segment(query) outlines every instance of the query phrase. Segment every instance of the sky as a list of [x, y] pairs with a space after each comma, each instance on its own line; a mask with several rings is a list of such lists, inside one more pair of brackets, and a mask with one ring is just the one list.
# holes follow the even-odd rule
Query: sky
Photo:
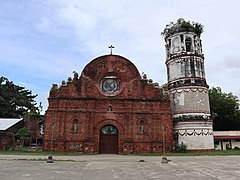
[[240, 9], [240, 0], [138, 0], [0, 0], [0, 76], [6, 77], [16, 84], [24, 87], [29, 90], [34, 94], [38, 94], [36, 101], [43, 103], [43, 109], [46, 110], [48, 105], [47, 100], [49, 92], [53, 84], [61, 84], [62, 80], [66, 80], [70, 77], [73, 77], [73, 71], [77, 71], [80, 75], [85, 66], [92, 60], [99, 56], [109, 54], [109, 45], [114, 45], [113, 53], [125, 57], [134, 63], [138, 69], [140, 73], [145, 72], [149, 78], [163, 86], [167, 81], [165, 46], [164, 38], [160, 35], [166, 25], [171, 22], [176, 22], [180, 17], [186, 20], [198, 22], [204, 25], [204, 31], [201, 36], [205, 61], [205, 66], [207, 83], [211, 87], [219, 87], [226, 93], [232, 93], [240, 97]]

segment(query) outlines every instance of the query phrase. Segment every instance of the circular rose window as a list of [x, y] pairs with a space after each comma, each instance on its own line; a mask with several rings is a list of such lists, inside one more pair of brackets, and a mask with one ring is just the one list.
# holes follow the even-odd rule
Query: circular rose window
[[104, 92], [112, 93], [113, 92], [117, 91], [118, 87], [118, 84], [116, 80], [114, 79], [105, 79], [102, 83], [102, 88]]

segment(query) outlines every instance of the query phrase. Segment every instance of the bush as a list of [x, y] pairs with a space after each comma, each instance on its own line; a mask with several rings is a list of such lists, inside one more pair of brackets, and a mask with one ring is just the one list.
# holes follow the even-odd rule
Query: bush
[[187, 148], [187, 145], [182, 142], [180, 143], [182, 144], [177, 144], [175, 148], [175, 152], [180, 153], [185, 153]]
[[240, 149], [237, 145], [236, 147], [235, 145], [234, 150], [240, 150]]
[[15, 135], [18, 139], [21, 138], [25, 138], [30, 137], [30, 132], [26, 127], [22, 127], [24, 128], [19, 129]]
[[26, 127], [22, 127], [24, 128], [19, 129], [15, 135], [16, 139], [17, 137], [17, 142], [18, 142], [20, 146], [26, 146], [30, 145], [30, 132]]

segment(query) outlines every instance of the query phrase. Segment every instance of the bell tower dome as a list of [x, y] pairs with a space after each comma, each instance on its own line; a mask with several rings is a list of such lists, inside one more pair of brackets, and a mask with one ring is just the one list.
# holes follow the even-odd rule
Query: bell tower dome
[[210, 111], [208, 91], [208, 86], [206, 82], [204, 63], [204, 55], [202, 51], [202, 45], [200, 37], [204, 27], [198, 23], [191, 23], [181, 18], [175, 23], [171, 22], [164, 30], [162, 33], [165, 39], [166, 55], [166, 61], [168, 80], [168, 89], [170, 94], [172, 115], [174, 126], [174, 132], [176, 143], [180, 143], [182, 142], [186, 144], [188, 150], [209, 150], [214, 149], [212, 121], [210, 118]]

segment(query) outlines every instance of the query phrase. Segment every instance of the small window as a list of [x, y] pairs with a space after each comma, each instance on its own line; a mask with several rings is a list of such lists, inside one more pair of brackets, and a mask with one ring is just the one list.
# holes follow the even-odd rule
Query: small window
[[108, 111], [112, 111], [112, 106], [108, 106]]
[[181, 42], [183, 42], [183, 35], [180, 35]]
[[192, 40], [190, 37], [187, 37], [185, 41], [186, 50], [187, 52], [191, 52]]
[[140, 134], [144, 134], [145, 132], [145, 121], [146, 120], [143, 119], [139, 120], [138, 124], [139, 122], [139, 128]]
[[72, 127], [73, 131], [74, 132], [78, 132], [78, 122], [79, 121], [75, 120], [73, 122], [73, 129]]
[[140, 125], [140, 133], [143, 134], [144, 134], [144, 125]]

